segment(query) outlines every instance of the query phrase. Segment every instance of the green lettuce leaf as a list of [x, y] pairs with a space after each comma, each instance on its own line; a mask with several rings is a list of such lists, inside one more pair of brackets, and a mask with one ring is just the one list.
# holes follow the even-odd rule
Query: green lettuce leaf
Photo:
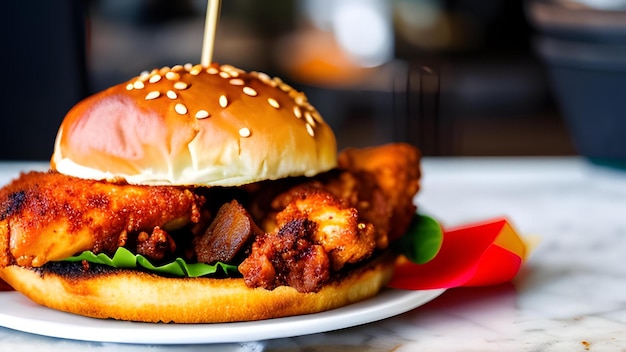
[[90, 251], [85, 251], [78, 255], [64, 259], [63, 261], [75, 262], [84, 260], [92, 263], [105, 265], [117, 268], [142, 268], [148, 271], [159, 274], [180, 277], [197, 277], [218, 274], [225, 274], [230, 277], [239, 276], [237, 266], [219, 262], [214, 265], [199, 263], [186, 263], [184, 259], [178, 258], [174, 261], [170, 263], [158, 266], [153, 265], [148, 258], [138, 254], [134, 254], [124, 247], [119, 247], [112, 258], [103, 253], [96, 254]]
[[417, 214], [413, 219], [406, 234], [400, 240], [401, 253], [405, 255], [409, 260], [417, 264], [422, 264], [426, 263], [434, 258], [440, 250], [443, 240], [443, 230], [439, 223], [434, 219], [425, 215]]

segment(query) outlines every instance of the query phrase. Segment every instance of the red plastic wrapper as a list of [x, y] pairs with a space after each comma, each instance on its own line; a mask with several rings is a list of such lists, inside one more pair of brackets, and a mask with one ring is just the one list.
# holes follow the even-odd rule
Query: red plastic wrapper
[[529, 252], [527, 244], [517, 233], [507, 219], [497, 219], [450, 229], [444, 229], [443, 240], [440, 250], [434, 258], [425, 264], [416, 264], [406, 260], [399, 260], [393, 277], [388, 286], [392, 288], [418, 290], [474, 286], [485, 286], [501, 284], [512, 280], [520, 270]]

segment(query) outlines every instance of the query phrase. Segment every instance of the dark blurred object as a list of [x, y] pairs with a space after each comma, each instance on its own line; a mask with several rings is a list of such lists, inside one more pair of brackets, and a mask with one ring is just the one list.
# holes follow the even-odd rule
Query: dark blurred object
[[528, 39], [529, 27], [523, 12], [523, 0], [395, 0], [396, 52], [399, 58], [411, 60], [433, 52], [464, 55], [471, 54], [500, 53], [505, 52], [510, 53], [527, 54], [529, 47]]
[[362, 147], [393, 142], [406, 142], [419, 147], [424, 155], [445, 155], [450, 153], [449, 136], [451, 132], [447, 123], [441, 120], [439, 115], [440, 79], [439, 71], [433, 66], [396, 60], [373, 69], [360, 81], [349, 86], [321, 87], [310, 85], [297, 87], [306, 92], [309, 99], [335, 131], [340, 149], [348, 147]]
[[445, 155], [450, 153], [450, 145], [446, 143], [446, 136], [450, 134], [449, 127], [440, 117], [440, 100], [441, 78], [438, 69], [432, 66], [417, 64], [409, 64], [407, 74], [396, 77], [394, 88], [394, 124], [395, 128], [394, 135], [395, 140], [407, 142], [419, 147], [424, 155]]
[[547, 64], [553, 88], [563, 114], [572, 135], [576, 147], [581, 154], [599, 163], [626, 166], [626, 52], [626, 13], [623, 9], [591, 8], [582, 2], [570, 1], [553, 2], [545, 1], [530, 1], [527, 8], [529, 17], [541, 34], [537, 39], [536, 48]]
[[6, 69], [3, 73], [5, 82], [9, 82], [8, 93], [3, 96], [10, 109], [3, 114], [2, 127], [3, 134], [0, 140], [0, 159], [43, 160], [49, 159], [53, 150], [54, 139], [59, 125], [68, 109], [87, 94], [85, 54], [85, 18], [82, 0], [68, 0], [56, 1], [40, 0], [38, 1], [7, 1], [8, 9], [2, 22], [2, 30], [4, 41], [3, 60], [10, 60], [2, 66]]
[[308, 26], [296, 31], [277, 47], [286, 79], [301, 85], [325, 118], [334, 127], [341, 145], [369, 145], [401, 140], [420, 146], [425, 156], [463, 155], [570, 155], [575, 153], [566, 130], [554, 106], [545, 69], [531, 48], [531, 31], [524, 14], [523, 0], [511, 1], [490, 0], [482, 1], [399, 0], [394, 2], [395, 58], [381, 66], [362, 68], [344, 51], [334, 32]]

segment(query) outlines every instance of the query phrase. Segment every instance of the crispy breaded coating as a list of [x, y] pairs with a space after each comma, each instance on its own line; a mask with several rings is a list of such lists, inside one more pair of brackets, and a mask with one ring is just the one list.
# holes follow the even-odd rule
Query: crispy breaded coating
[[323, 247], [330, 257], [333, 270], [339, 270], [347, 263], [355, 263], [370, 256], [376, 247], [372, 225], [359, 222], [358, 212], [355, 208], [347, 207], [331, 194], [319, 188], [309, 187], [296, 187], [290, 191], [292, 200], [283, 211], [277, 214], [276, 220], [279, 228], [296, 219], [307, 219], [316, 225], [315, 230], [311, 234], [311, 240]]
[[328, 254], [323, 247], [312, 240], [312, 236], [316, 229], [316, 224], [305, 218], [299, 218], [286, 222], [277, 232], [267, 233], [257, 237], [252, 246], [250, 255], [239, 265], [239, 271], [243, 274], [243, 278], [246, 284], [251, 287], [261, 287], [271, 290], [284, 285], [292, 287], [301, 292], [317, 292], [327, 281], [331, 276], [331, 269]]
[[14, 262], [22, 266], [40, 266], [49, 261], [62, 259], [85, 250], [97, 252], [113, 252], [126, 238], [126, 234], [145, 232], [152, 234], [155, 227], [162, 227], [165, 231], [199, 220], [199, 210], [204, 200], [186, 188], [163, 186], [139, 186], [80, 179], [53, 172], [31, 172], [24, 174], [0, 190], [0, 265], [5, 266]]
[[350, 200], [352, 205], [357, 208], [361, 217], [374, 224], [377, 231], [385, 231], [390, 240], [400, 237], [405, 231], [415, 213], [414, 197], [419, 190], [421, 173], [420, 166], [421, 155], [418, 149], [410, 145], [401, 143], [396, 143], [374, 147], [359, 149], [350, 148], [341, 152], [338, 159], [339, 169], [347, 171], [338, 178], [332, 179], [327, 185], [328, 189], [341, 198]]
[[272, 207], [279, 212], [269, 215], [274, 221], [273, 230], [256, 238], [249, 255], [239, 266], [239, 270], [243, 275], [246, 282], [249, 286], [271, 289], [281, 285], [289, 285], [301, 292], [318, 291], [330, 277], [330, 273], [341, 270], [346, 264], [357, 263], [370, 257], [376, 248], [375, 235], [373, 225], [360, 222], [357, 210], [324, 189], [321, 183], [314, 181], [295, 186], [277, 196], [272, 202]]

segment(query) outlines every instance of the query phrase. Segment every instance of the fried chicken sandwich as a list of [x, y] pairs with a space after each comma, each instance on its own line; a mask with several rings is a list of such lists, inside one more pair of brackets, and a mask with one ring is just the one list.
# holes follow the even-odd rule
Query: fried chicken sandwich
[[375, 296], [392, 276], [396, 254], [389, 248], [406, 231], [416, 211], [412, 200], [419, 188], [419, 150], [401, 143], [363, 149], [348, 149], [337, 154], [334, 134], [303, 93], [266, 74], [244, 71], [231, 66], [213, 64], [207, 67], [187, 65], [152, 70], [83, 100], [70, 110], [58, 130], [50, 170], [46, 172], [26, 172], [0, 190], [0, 277], [35, 302], [48, 307], [91, 317], [147, 322], [206, 323], [257, 320], [324, 311]]

